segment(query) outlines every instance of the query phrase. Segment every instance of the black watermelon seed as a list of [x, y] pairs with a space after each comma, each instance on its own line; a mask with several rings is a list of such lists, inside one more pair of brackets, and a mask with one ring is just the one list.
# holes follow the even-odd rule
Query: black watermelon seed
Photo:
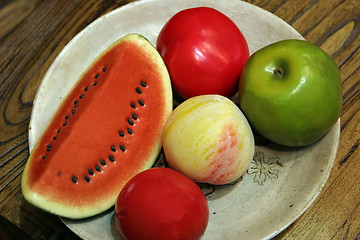
[[142, 93], [141, 89], [137, 87], [136, 89], [135, 89], [138, 94], [142, 94]]
[[56, 140], [58, 136], [54, 136], [53, 139], [54, 140]]
[[141, 86], [146, 87], [147, 85], [145, 81], [140, 81]]
[[74, 104], [77, 105], [79, 101], [77, 99], [76, 101], [75, 99]]
[[130, 134], [134, 133], [133, 132], [130, 128], [127, 128], [127, 132]]
[[45, 159], [46, 157], [46, 155], [45, 155], [41, 157], [43, 158], [41, 159]]
[[72, 112], [73, 116], [76, 112], [76, 109], [73, 109]]
[[124, 151], [126, 150], [124, 145], [120, 145], [119, 148], [120, 146], [121, 151], [125, 152]]
[[103, 67], [103, 72], [104, 72], [108, 69], [106, 67]]
[[95, 77], [96, 80], [99, 76], [99, 74], [96, 74]]
[[132, 118], [135, 120], [137, 120], [138, 117], [136, 113], [132, 113]]
[[91, 169], [88, 169], [88, 173], [91, 175], [94, 175], [94, 173], [93, 169], [89, 168]]
[[84, 96], [84, 94], [81, 94], [79, 97], [81, 100]]
[[85, 87], [84, 90], [85, 92], [88, 91], [88, 87]]
[[66, 121], [70, 116], [71, 115], [66, 115], [65, 117]]
[[76, 176], [72, 176], [72, 178], [71, 176], [72, 182], [77, 183], [77, 177]]
[[99, 165], [95, 165], [95, 170], [99, 172], [101, 171], [101, 169]]
[[122, 137], [126, 136], [125, 135], [123, 131], [119, 131], [119, 135]]
[[103, 159], [101, 159], [100, 162], [101, 165], [105, 166], [106, 165], [106, 161]]
[[93, 83], [93, 86], [95, 86], [99, 83], [97, 81]]
[[63, 126], [66, 126], [67, 122], [65, 122], [64, 121]]
[[109, 156], [109, 160], [112, 162], [116, 161], [115, 160], [114, 156], [110, 155]]
[[51, 149], [51, 144], [48, 144], [47, 147], [47, 151], [50, 151]]
[[127, 119], [127, 120], [130, 125], [134, 125], [134, 123], [132, 119], [128, 118]]
[[59, 177], [63, 174], [59, 171], [58, 174]]
[[90, 177], [86, 175], [85, 174], [84, 179], [88, 182], [90, 182]]
[[58, 129], [57, 133], [59, 134], [61, 131], [61, 129]]
[[138, 102], [141, 106], [144, 106], [144, 101], [141, 99], [139, 99]]
[[132, 108], [136, 108], [136, 104], [133, 102], [131, 102], [130, 105]]
[[112, 150], [110, 151], [116, 152], [116, 149], [114, 145], [111, 145], [110, 149]]

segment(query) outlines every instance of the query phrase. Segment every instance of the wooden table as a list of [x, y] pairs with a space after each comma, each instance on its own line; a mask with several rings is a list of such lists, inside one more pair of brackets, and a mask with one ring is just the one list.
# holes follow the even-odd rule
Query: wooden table
[[[36, 91], [46, 71], [54, 59], [66, 44], [80, 31], [98, 17], [129, 2], [125, 0], [102, 1], [92, 0], [83, 1], [77, 0], [50, 0], [46, 1], [34, 0], [14, 0], [10, 1], [0, 0], [0, 239], [77, 239], [76, 235], [69, 230], [57, 217], [46, 213], [32, 206], [23, 199], [20, 186], [22, 171], [29, 155], [28, 144], [28, 124]], [[343, 109], [341, 117], [341, 134], [338, 153], [329, 179], [320, 195], [309, 209], [294, 223], [274, 239], [360, 239], [360, 152], [358, 148], [360, 140], [360, 101], [360, 0], [248, 0], [247, 2], [257, 5], [275, 14], [290, 24], [309, 41], [319, 46], [334, 58], [340, 69], [343, 86]]]

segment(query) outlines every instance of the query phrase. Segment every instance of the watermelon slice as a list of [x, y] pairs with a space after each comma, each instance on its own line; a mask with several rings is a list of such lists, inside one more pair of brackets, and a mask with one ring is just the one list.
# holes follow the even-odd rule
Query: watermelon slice
[[151, 167], [162, 149], [161, 137], [164, 125], [172, 110], [172, 91], [169, 75], [161, 57], [148, 40], [137, 34], [129, 34], [116, 41], [93, 62], [64, 99], [33, 149], [27, 162], [22, 178], [22, 191], [25, 199], [34, 205], [44, 210], [60, 216], [76, 219], [93, 216], [106, 210], [113, 206], [120, 191], [127, 181], [139, 172]]

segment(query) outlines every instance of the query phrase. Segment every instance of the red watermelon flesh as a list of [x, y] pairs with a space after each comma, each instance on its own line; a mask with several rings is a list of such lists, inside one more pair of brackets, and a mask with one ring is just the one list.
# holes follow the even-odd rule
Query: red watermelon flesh
[[70, 218], [84, 218], [98, 214], [113, 206], [120, 191], [127, 181], [139, 172], [152, 166], [161, 150], [161, 136], [164, 125], [172, 110], [172, 93], [169, 75], [165, 66], [160, 56], [154, 47], [143, 37], [137, 34], [130, 34], [116, 41], [96, 59], [77, 82], [61, 104], [46, 129], [41, 136], [30, 155], [22, 177], [22, 191], [24, 196], [30, 203], [51, 213]]

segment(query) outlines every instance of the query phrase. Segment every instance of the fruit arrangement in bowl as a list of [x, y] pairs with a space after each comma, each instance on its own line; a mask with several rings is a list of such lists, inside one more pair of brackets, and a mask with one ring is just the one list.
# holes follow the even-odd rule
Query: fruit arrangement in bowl
[[[155, 239], [199, 239], [205, 232], [213, 214], [209, 199], [201, 190], [202, 183], [226, 188], [238, 182], [249, 169], [255, 156], [254, 132], [281, 146], [307, 147], [318, 141], [334, 126], [340, 116], [342, 96], [339, 72], [334, 60], [318, 47], [304, 40], [287, 40], [269, 44], [250, 54], [250, 41], [238, 26], [222, 12], [210, 7], [193, 7], [179, 11], [162, 25], [154, 45], [139, 33], [126, 34], [97, 55], [66, 94], [32, 150], [22, 178], [22, 188], [25, 199], [38, 207], [67, 219], [87, 219], [110, 210], [113, 214], [120, 235], [126, 239], [141, 239], [145, 236], [151, 236]], [[164, 158], [166, 167], [153, 167], [160, 154]], [[142, 231], [136, 230], [141, 222]]]

